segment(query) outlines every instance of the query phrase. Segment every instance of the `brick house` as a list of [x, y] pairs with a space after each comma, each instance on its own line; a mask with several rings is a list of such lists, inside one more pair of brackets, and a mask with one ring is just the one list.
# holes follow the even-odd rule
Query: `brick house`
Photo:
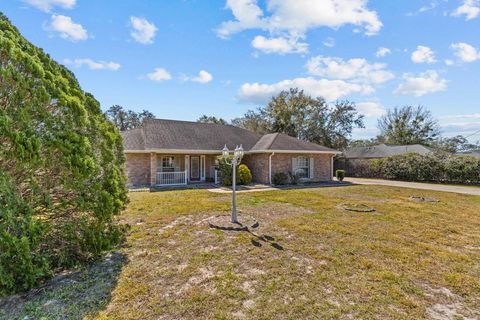
[[167, 185], [198, 183], [209, 181], [215, 181], [217, 177], [216, 160], [225, 144], [232, 151], [236, 145], [242, 145], [245, 151], [245, 155], [241, 161], [250, 168], [254, 182], [271, 184], [273, 176], [277, 173], [281, 172], [285, 173], [292, 172], [300, 176], [302, 181], [328, 181], [332, 179], [333, 171], [333, 156], [339, 153], [335, 150], [279, 133], [260, 135], [244, 129], [228, 125], [157, 119], [148, 119], [138, 128], [122, 132], [124, 143], [124, 151], [126, 158], [126, 173], [128, 180], [128, 186], [144, 186]]

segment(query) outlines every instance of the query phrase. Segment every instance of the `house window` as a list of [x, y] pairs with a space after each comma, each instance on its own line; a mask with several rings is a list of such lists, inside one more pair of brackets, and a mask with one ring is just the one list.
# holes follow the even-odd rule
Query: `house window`
[[309, 178], [310, 176], [310, 171], [309, 173], [310, 167], [309, 162], [309, 158], [305, 157], [298, 157], [293, 159], [293, 173], [299, 177], [300, 178]]
[[172, 156], [166, 156], [162, 157], [162, 172], [172, 172], [175, 170], [174, 161], [174, 157]]

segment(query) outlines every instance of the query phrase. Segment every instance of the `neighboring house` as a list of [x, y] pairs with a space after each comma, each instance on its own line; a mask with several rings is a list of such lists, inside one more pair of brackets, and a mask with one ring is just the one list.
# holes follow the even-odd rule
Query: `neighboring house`
[[343, 156], [347, 159], [376, 159], [388, 157], [401, 154], [412, 153], [425, 154], [433, 151], [429, 148], [420, 144], [406, 145], [392, 145], [380, 144], [380, 145], [361, 147], [353, 147], [348, 149], [343, 152]]
[[273, 176], [277, 173], [285, 173], [292, 172], [298, 174], [305, 181], [328, 181], [332, 179], [333, 169], [333, 158], [338, 152], [332, 149], [279, 133], [260, 135], [244, 129], [228, 125], [157, 119], [147, 119], [140, 128], [122, 132], [126, 162], [126, 173], [129, 186], [140, 186], [171, 185], [215, 181], [216, 177], [216, 160], [225, 144], [232, 151], [236, 145], [242, 145], [245, 151], [245, 155], [242, 161], [250, 168], [254, 181], [260, 183], [271, 183]]
[[473, 150], [461, 152], [455, 153], [455, 155], [464, 156], [471, 156], [475, 157], [480, 158], [480, 149], [475, 149], [477, 150]]

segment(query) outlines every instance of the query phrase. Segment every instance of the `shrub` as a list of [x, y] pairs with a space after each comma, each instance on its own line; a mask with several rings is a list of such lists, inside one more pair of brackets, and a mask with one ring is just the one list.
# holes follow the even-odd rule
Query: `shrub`
[[387, 158], [371, 160], [362, 160], [362, 165], [358, 167], [358, 160], [352, 161], [353, 165], [349, 161], [348, 166], [349, 170], [354, 170], [360, 167], [362, 169], [351, 173], [355, 176], [372, 177], [397, 180], [435, 182], [454, 183], [480, 183], [480, 159], [467, 156], [456, 156], [443, 153], [430, 153], [422, 155], [414, 153], [392, 156]]
[[336, 170], [336, 177], [339, 181], [343, 181], [345, 176], [345, 170]]
[[288, 174], [289, 182], [293, 185], [295, 185], [299, 183], [300, 179], [299, 175], [297, 174], [292, 174], [292, 172], [289, 172]]
[[274, 185], [284, 185], [288, 183], [289, 179], [288, 175], [285, 173], [282, 172], [274, 174], [272, 181]]
[[[232, 186], [232, 167], [229, 163], [231, 163], [232, 157], [231, 155], [228, 159], [228, 163], [221, 155], [216, 159], [218, 159], [219, 169], [221, 177], [221, 181], [222, 185], [227, 186]], [[236, 184], [239, 185], [247, 184], [251, 183], [252, 179], [252, 175], [250, 169], [244, 164], [239, 164], [236, 169]]]
[[250, 184], [252, 181], [252, 175], [250, 170], [247, 165], [243, 164], [240, 164], [237, 169], [238, 177], [239, 184], [243, 185]]
[[125, 187], [123, 144], [118, 130], [107, 120], [93, 96], [83, 91], [72, 73], [25, 39], [4, 15], [0, 13], [0, 78], [2, 82], [0, 89], [0, 142], [0, 295], [30, 288], [52, 274], [54, 270], [78, 264], [97, 257], [118, 243], [121, 238], [121, 229], [113, 223], [113, 216], [120, 212], [127, 200], [127, 191]]

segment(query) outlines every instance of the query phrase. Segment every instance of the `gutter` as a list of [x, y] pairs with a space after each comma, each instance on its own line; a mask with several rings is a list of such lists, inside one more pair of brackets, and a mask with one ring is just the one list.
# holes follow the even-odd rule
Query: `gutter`
[[275, 152], [272, 152], [269, 156], [269, 183], [271, 186], [272, 182], [272, 156], [276, 155], [275, 154]]

